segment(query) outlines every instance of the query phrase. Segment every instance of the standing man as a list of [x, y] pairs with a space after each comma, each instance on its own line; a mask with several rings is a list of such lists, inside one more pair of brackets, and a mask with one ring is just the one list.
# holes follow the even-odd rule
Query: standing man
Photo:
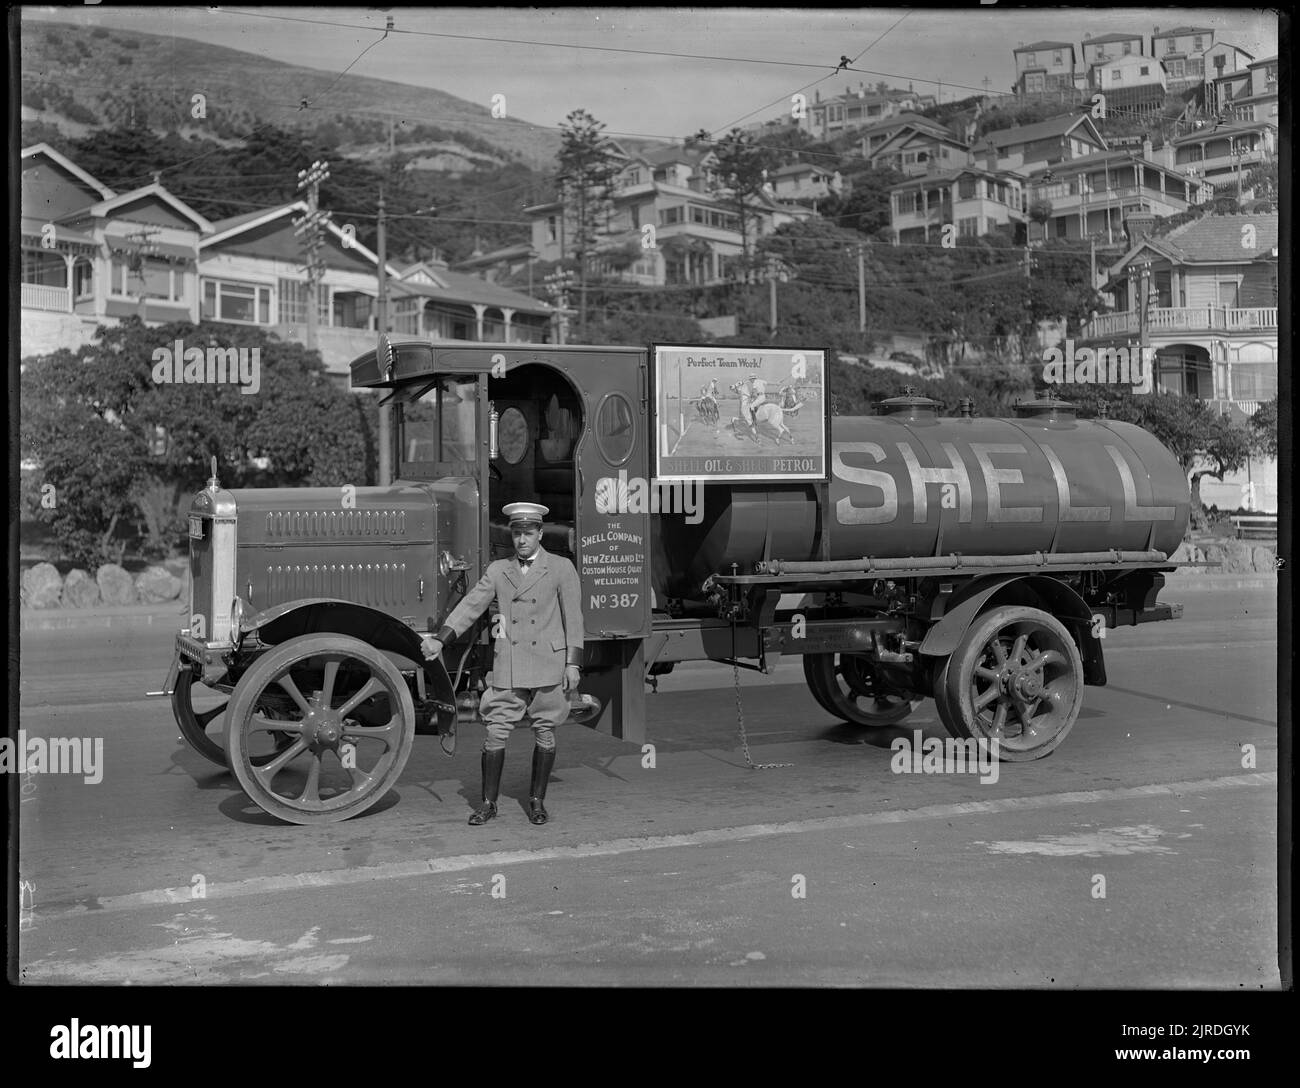
[[467, 822], [480, 826], [498, 814], [497, 802], [508, 736], [519, 720], [528, 717], [535, 735], [528, 815], [533, 824], [542, 825], [549, 819], [543, 803], [555, 755], [554, 729], [569, 716], [568, 694], [580, 686], [584, 641], [578, 574], [569, 559], [547, 553], [540, 545], [545, 505], [518, 501], [502, 508], [509, 522], [516, 557], [492, 562], [480, 580], [453, 610], [436, 636], [424, 638], [422, 645], [426, 658], [437, 659], [446, 643], [466, 632], [494, 600], [498, 604], [493, 626], [494, 659], [488, 687], [479, 704], [487, 732], [481, 759], [483, 804]]

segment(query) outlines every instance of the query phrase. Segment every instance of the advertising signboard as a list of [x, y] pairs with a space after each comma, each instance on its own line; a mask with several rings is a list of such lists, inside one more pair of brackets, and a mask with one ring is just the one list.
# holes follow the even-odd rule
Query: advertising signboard
[[826, 440], [829, 409], [826, 394], [824, 352], [789, 348], [654, 346], [653, 355], [655, 422], [655, 475], [658, 480], [744, 481], [763, 482], [826, 479]]

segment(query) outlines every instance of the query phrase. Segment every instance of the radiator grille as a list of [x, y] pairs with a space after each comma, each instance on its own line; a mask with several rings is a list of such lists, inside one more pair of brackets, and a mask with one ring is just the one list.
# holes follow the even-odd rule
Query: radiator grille
[[407, 510], [373, 510], [347, 509], [343, 510], [314, 510], [268, 511], [266, 515], [266, 533], [268, 538], [303, 540], [331, 540], [373, 537], [401, 537], [407, 534]]
[[400, 607], [406, 605], [409, 593], [413, 602], [417, 596], [416, 586], [407, 586], [405, 563], [339, 563], [335, 564], [294, 564], [267, 566], [268, 606], [288, 601], [314, 597], [329, 597], [377, 607]]

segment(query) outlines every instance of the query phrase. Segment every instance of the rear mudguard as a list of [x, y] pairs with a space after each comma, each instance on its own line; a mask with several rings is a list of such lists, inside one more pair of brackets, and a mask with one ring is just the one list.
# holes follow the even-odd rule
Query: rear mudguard
[[1093, 613], [1085, 601], [1071, 586], [1054, 578], [1035, 574], [1010, 574], [976, 579], [927, 633], [919, 649], [923, 655], [938, 657], [949, 657], [979, 614], [1029, 590], [1040, 597], [1047, 606], [1047, 610], [1064, 624], [1071, 633], [1081, 653], [1085, 685], [1105, 686], [1106, 676], [1101, 640], [1092, 636]]

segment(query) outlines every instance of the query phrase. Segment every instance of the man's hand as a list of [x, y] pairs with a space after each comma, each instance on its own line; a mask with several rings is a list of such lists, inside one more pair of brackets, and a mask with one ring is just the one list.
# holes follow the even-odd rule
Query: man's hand
[[425, 636], [421, 642], [421, 648], [426, 659], [433, 660], [438, 659], [444, 647], [442, 642], [437, 638], [433, 636]]
[[577, 691], [580, 685], [581, 679], [581, 670], [576, 666], [566, 666], [564, 671], [563, 690], [566, 693]]

